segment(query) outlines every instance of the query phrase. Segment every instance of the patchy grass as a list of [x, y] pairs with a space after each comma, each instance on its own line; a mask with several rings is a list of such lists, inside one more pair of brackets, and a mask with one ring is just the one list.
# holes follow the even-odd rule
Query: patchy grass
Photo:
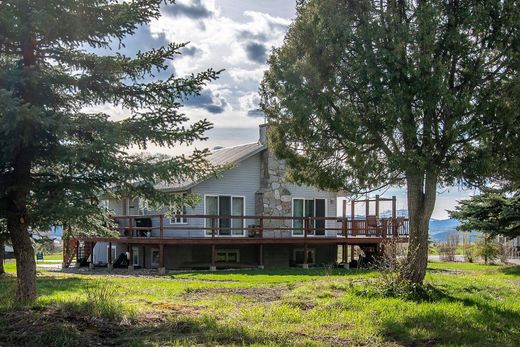
[[15, 273], [16, 271], [16, 265], [14, 260], [8, 259], [10, 260], [5, 260], [4, 267], [5, 272], [10, 273]]
[[426, 281], [432, 292], [429, 300], [418, 300], [406, 296], [388, 295], [381, 291], [378, 273], [372, 271], [303, 269], [257, 270], [176, 273], [172, 275], [145, 278], [65, 274], [39, 271], [38, 280], [40, 297], [33, 307], [22, 309], [14, 307], [12, 302], [15, 280], [13, 273], [0, 278], [0, 345], [89, 346], [94, 345], [162, 346], [197, 345], [318, 346], [352, 345], [409, 346], [433, 345], [450, 346], [458, 345], [477, 346], [519, 346], [520, 340], [520, 266], [512, 267], [454, 263], [430, 263]]

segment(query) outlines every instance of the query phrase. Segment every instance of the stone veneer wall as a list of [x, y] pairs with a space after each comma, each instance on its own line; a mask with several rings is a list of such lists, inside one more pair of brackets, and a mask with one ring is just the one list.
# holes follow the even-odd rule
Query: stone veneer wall
[[[271, 151], [267, 150], [261, 153], [261, 162], [260, 189], [256, 195], [256, 209], [258, 215], [287, 216], [292, 216], [292, 197], [290, 192], [285, 186], [285, 175], [286, 165], [284, 161], [277, 159]], [[264, 226], [273, 227], [291, 227], [292, 223], [291, 220], [275, 220], [264, 222]]]

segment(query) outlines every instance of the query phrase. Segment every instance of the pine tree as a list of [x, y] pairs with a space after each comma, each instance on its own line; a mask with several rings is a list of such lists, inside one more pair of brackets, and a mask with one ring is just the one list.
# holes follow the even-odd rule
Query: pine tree
[[450, 212], [451, 217], [459, 220], [460, 224], [456, 229], [467, 232], [476, 231], [484, 233], [488, 237], [493, 238], [500, 235], [511, 239], [516, 237], [520, 237], [520, 193], [508, 194], [497, 191], [489, 191], [480, 195], [476, 195], [468, 199], [460, 201], [455, 210]]
[[[21, 303], [36, 298], [36, 278], [34, 254], [29, 231], [67, 223], [85, 228], [104, 229], [103, 212], [99, 206], [99, 194], [109, 193], [119, 196], [140, 196], [159, 205], [169, 203], [177, 197], [156, 191], [154, 187], [158, 182], [175, 182], [212, 173], [205, 159], [206, 151], [196, 151], [190, 156], [133, 155], [131, 149], [146, 149], [149, 144], [168, 147], [204, 139], [204, 132], [212, 126], [205, 120], [186, 125], [188, 117], [179, 110], [185, 97], [201, 92], [204, 85], [218, 76], [218, 72], [210, 70], [189, 76], [160, 79], [154, 76], [165, 69], [185, 44], [171, 44], [132, 56], [125, 56], [113, 50], [105, 54], [100, 53], [117, 46], [126, 36], [134, 34], [139, 27], [160, 16], [161, 0], [137, 0], [129, 1], [107, 0], [15, 0], [0, 2], [0, 218], [5, 218], [17, 261], [17, 298]], [[128, 117], [119, 121], [112, 120], [107, 112], [91, 111], [104, 105], [114, 105], [126, 111]]]
[[454, 1], [391, 0], [387, 1], [301, 0], [297, 9], [297, 18], [290, 28], [282, 47], [273, 51], [261, 88], [262, 107], [270, 124], [271, 145], [278, 156], [286, 160], [290, 168], [289, 177], [297, 182], [317, 185], [323, 188], [343, 190], [354, 194], [380, 188], [389, 184], [406, 185], [410, 223], [409, 251], [403, 277], [414, 283], [422, 283], [426, 270], [428, 247], [428, 223], [435, 206], [438, 185], [486, 183], [486, 178], [497, 175], [496, 164], [508, 161], [518, 166], [520, 91], [519, 67], [520, 37], [520, 3], [516, 1]]
[[4, 274], [5, 272], [4, 266], [5, 254], [5, 243], [8, 238], [7, 235], [5, 220], [1, 219], [0, 220], [0, 275]]

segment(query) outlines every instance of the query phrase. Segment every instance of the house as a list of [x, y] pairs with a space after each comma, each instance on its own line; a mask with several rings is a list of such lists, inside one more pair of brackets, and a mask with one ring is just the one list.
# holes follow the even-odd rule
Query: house
[[13, 259], [15, 258], [14, 251], [13, 247], [10, 245], [5, 244], [4, 247], [4, 259]]
[[[114, 213], [120, 234], [119, 238], [92, 238], [73, 241], [68, 247], [74, 247], [73, 256], [93, 265], [118, 265], [120, 254], [127, 254], [130, 269], [137, 267], [166, 269], [236, 267], [264, 267], [310, 266], [318, 264], [333, 264], [338, 262], [338, 253], [342, 254], [341, 262], [346, 262], [347, 246], [360, 245], [365, 247], [366, 252], [375, 252], [384, 238], [398, 231], [404, 238], [405, 227], [394, 225], [385, 220], [350, 221], [345, 217], [346, 204], [343, 208], [343, 216], [338, 222], [337, 211], [338, 193], [290, 183], [285, 180], [285, 163], [274, 156], [267, 146], [266, 125], [260, 125], [259, 142], [214, 150], [208, 159], [213, 165], [232, 164], [232, 168], [226, 171], [219, 177], [211, 177], [202, 181], [189, 181], [174, 185], [162, 185], [157, 189], [174, 194], [194, 194], [200, 196], [200, 202], [194, 207], [187, 207], [170, 218], [160, 211], [142, 211], [139, 199], [109, 200], [104, 202]], [[71, 259], [65, 259], [65, 265], [70, 264]]]

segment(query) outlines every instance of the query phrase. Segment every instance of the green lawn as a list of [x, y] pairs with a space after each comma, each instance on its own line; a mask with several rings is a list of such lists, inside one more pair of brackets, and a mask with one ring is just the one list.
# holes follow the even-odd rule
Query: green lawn
[[[426, 282], [430, 285], [431, 296], [420, 301], [397, 295], [382, 295], [380, 275], [375, 271], [337, 270], [310, 270], [292, 269], [181, 273], [157, 277], [126, 277], [66, 274], [38, 271], [40, 298], [29, 310], [11, 306], [15, 279], [13, 273], [0, 278], [0, 345], [86, 346], [95, 344], [135, 346], [192, 345], [234, 345], [335, 346], [339, 345], [426, 346], [520, 346], [520, 267], [490, 266], [473, 264], [430, 263]], [[14, 265], [8, 264], [7, 271], [14, 271]], [[104, 296], [112, 299], [98, 302]]]

